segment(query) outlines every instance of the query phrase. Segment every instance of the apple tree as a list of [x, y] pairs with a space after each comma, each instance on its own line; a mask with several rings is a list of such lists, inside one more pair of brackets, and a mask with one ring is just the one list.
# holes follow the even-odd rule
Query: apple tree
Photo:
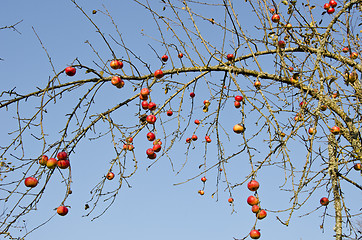
[[[235, 190], [242, 187], [251, 194], [246, 200], [255, 216], [255, 222], [250, 224], [250, 232], [242, 232], [238, 238], [264, 238], [257, 224], [272, 215], [285, 227], [306, 205], [313, 206], [303, 217], [317, 211], [322, 212], [321, 228], [335, 229], [334, 239], [358, 239], [361, 235], [358, 219], [361, 213], [360, 206], [351, 205], [347, 191], [361, 191], [360, 177], [362, 154], [362, 139], [360, 131], [362, 122], [361, 107], [362, 91], [361, 80], [361, 28], [362, 0], [300, 1], [295, 0], [271, 1], [240, 1], [224, 0], [220, 1], [166, 0], [158, 1], [134, 0], [133, 4], [143, 9], [143, 15], [155, 27], [139, 31], [149, 52], [141, 52], [130, 42], [125, 41], [121, 28], [114, 18], [114, 13], [107, 8], [93, 9], [70, 0], [98, 36], [98, 40], [84, 42], [90, 48], [89, 59], [81, 59], [74, 52], [74, 61], [62, 63], [62, 68], [57, 68], [40, 37], [36, 35], [50, 62], [53, 72], [35, 91], [21, 92], [15, 88], [2, 90], [0, 97], [1, 117], [14, 121], [0, 145], [0, 201], [6, 206], [0, 216], [0, 236], [11, 239], [18, 237], [16, 223], [35, 210], [49, 188], [55, 175], [60, 175], [64, 194], [55, 207], [54, 213], [64, 216], [71, 210], [73, 177], [80, 173], [72, 170], [72, 156], [81, 144], [86, 143], [91, 148], [97, 148], [97, 142], [107, 139], [113, 151], [113, 158], [102, 163], [107, 165], [107, 171], [99, 172], [97, 185], [90, 187], [90, 195], [85, 206], [86, 215], [96, 220], [111, 207], [124, 185], [128, 185], [139, 169], [139, 162], [148, 160], [150, 167], [157, 167], [158, 161], [168, 160], [172, 170], [177, 174], [192, 166], [190, 157], [197, 148], [203, 151], [202, 160], [193, 171], [194, 175], [178, 184], [201, 181], [200, 196], [205, 194], [209, 174], [216, 179], [216, 185], [209, 195], [218, 199], [226, 199], [234, 209]], [[264, 184], [257, 180], [265, 171], [282, 182], [280, 189], [289, 193], [289, 205], [282, 209], [266, 209], [261, 201], [267, 197], [259, 193]], [[52, 125], [51, 118], [64, 118], [62, 127]], [[243, 171], [228, 166], [241, 159]], [[117, 186], [111, 190], [107, 188], [108, 181], [117, 181]], [[334, 225], [324, 224], [324, 218], [334, 218]], [[20, 237], [24, 238], [43, 224], [37, 227]]]

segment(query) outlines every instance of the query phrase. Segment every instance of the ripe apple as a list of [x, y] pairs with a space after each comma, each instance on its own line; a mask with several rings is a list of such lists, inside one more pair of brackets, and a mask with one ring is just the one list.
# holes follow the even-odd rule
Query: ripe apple
[[150, 92], [151, 91], [147, 88], [142, 88], [140, 92], [141, 95], [144, 96], [148, 96]]
[[123, 144], [123, 150], [128, 150], [128, 145], [127, 144]]
[[328, 14], [333, 14], [335, 11], [335, 9], [333, 8], [329, 8], [327, 11]]
[[337, 2], [334, 0], [330, 0], [329, 3], [332, 8], [335, 8], [337, 6]]
[[280, 135], [282, 138], [286, 136], [287, 135], [283, 132], [281, 132]]
[[200, 124], [200, 121], [197, 119], [193, 122], [198, 125]]
[[123, 68], [123, 62], [118, 60], [112, 60], [110, 64], [111, 68], [116, 70], [119, 69]]
[[199, 190], [198, 192], [200, 195], [204, 195], [204, 191], [203, 190]]
[[67, 159], [68, 156], [66, 152], [62, 151], [64, 152], [59, 152], [57, 155], [58, 160], [63, 160]]
[[286, 26], [286, 28], [289, 29], [287, 30], [292, 29], [292, 24], [291, 23], [287, 23]]
[[261, 235], [259, 231], [254, 229], [250, 231], [250, 234], [249, 234], [252, 239], [259, 239]]
[[325, 3], [327, 4], [324, 4], [323, 8], [326, 10], [327, 10], [331, 7], [329, 3]]
[[66, 75], [70, 76], [74, 76], [76, 73], [76, 69], [73, 67], [66, 67], [65, 70]]
[[148, 100], [148, 96], [146, 95], [144, 96], [140, 94], [139, 98], [143, 101]]
[[146, 121], [150, 124], [154, 124], [156, 121], [156, 117], [153, 115], [148, 115], [146, 119]]
[[291, 73], [292, 72], [294, 71], [294, 68], [290, 66], [288, 69]]
[[235, 101], [234, 104], [235, 108], [240, 108], [241, 107], [241, 103], [237, 101]]
[[270, 13], [274, 13], [275, 11], [275, 9], [273, 8], [271, 8], [269, 9]]
[[186, 142], [189, 143], [191, 143], [191, 138], [186, 138]]
[[228, 201], [229, 203], [233, 203], [234, 199], [233, 198], [229, 198]]
[[25, 186], [30, 187], [32, 188], [37, 186], [38, 182], [38, 180], [36, 178], [32, 177], [27, 177], [24, 181]]
[[234, 60], [234, 55], [232, 54], [228, 54], [227, 56], [227, 60], [232, 61]]
[[111, 80], [112, 85], [116, 86], [118, 88], [122, 88], [125, 84], [123, 80], [118, 76], [113, 76]]
[[347, 47], [345, 47], [341, 50], [345, 53], [349, 52], [349, 48]]
[[361, 167], [361, 163], [358, 163], [354, 164], [354, 169], [358, 171], [361, 170], [362, 166]]
[[131, 151], [135, 148], [134, 147], [132, 144], [128, 144], [130, 145], [127, 145], [128, 150]]
[[279, 48], [285, 48], [286, 46], [286, 45], [285, 41], [281, 40], [277, 42], [279, 43], [278, 44]]
[[159, 152], [161, 149], [161, 145], [160, 144], [157, 144], [153, 145], [153, 151], [155, 152]]
[[320, 204], [323, 206], [327, 206], [329, 203], [329, 199], [325, 197], [322, 197], [320, 200]]
[[146, 154], [149, 156], [154, 154], [154, 152], [153, 148], [150, 148], [146, 150]]
[[302, 108], [306, 106], [308, 104], [304, 101], [303, 101], [301, 102], [300, 102], [299, 106]]
[[54, 158], [49, 158], [46, 165], [49, 169], [53, 169], [56, 168], [57, 164], [57, 160]]
[[167, 62], [168, 58], [168, 56], [167, 55], [163, 55], [161, 58], [163, 62]]
[[317, 131], [315, 128], [311, 127], [308, 129], [308, 133], [311, 135], [314, 135]]
[[163, 70], [156, 70], [154, 74], [154, 76], [158, 79], [162, 78], [164, 75], [162, 71]]
[[258, 80], [254, 82], [254, 87], [258, 89], [260, 88], [261, 84], [262, 83]]
[[65, 216], [68, 212], [68, 208], [64, 206], [59, 206], [57, 209], [57, 213], [61, 216]]
[[278, 23], [280, 20], [280, 16], [278, 14], [274, 14], [271, 19], [273, 21], [271, 22]]
[[62, 169], [65, 169], [69, 167], [70, 165], [70, 164], [69, 160], [65, 159], [63, 160], [58, 160], [57, 163], [58, 167]]
[[115, 176], [113, 172], [108, 172], [106, 176], [106, 177], [108, 180], [112, 180], [114, 177]]
[[208, 100], [204, 100], [203, 104], [207, 107], [210, 105], [210, 101]]
[[148, 155], [148, 158], [151, 159], [155, 159], [157, 157], [156, 154], [156, 153], [151, 154], [153, 155]]
[[325, 105], [321, 105], [320, 108], [321, 111], [325, 111], [327, 108], [327, 106]]
[[211, 140], [209, 136], [205, 136], [205, 139], [208, 144], [209, 142], [210, 144]]
[[39, 164], [45, 166], [48, 160], [48, 156], [44, 155], [40, 158], [42, 159], [39, 159]]
[[131, 137], [129, 137], [125, 140], [129, 143], [132, 143], [133, 142], [133, 138]]
[[238, 134], [245, 132], [243, 131], [245, 131], [245, 127], [244, 126], [240, 124], [236, 124], [235, 126], [234, 124], [233, 131]]
[[257, 218], [261, 220], [262, 219], [263, 219], [267, 216], [267, 212], [266, 211], [262, 209], [263, 210], [261, 210], [256, 214]]
[[144, 110], [148, 110], [149, 106], [149, 105], [147, 101], [142, 101], [141, 105]]
[[153, 145], [158, 145], [156, 144], [162, 145], [162, 141], [159, 139], [155, 140], [153, 143]]
[[259, 183], [255, 180], [252, 180], [247, 184], [247, 188], [251, 191], [257, 191], [259, 187]]
[[172, 116], [173, 115], [173, 111], [172, 110], [168, 110], [166, 114], [168, 115], [166, 116]]
[[149, 102], [148, 105], [148, 109], [152, 111], [156, 109], [157, 105], [153, 102]]
[[260, 209], [261, 208], [257, 205], [253, 205], [251, 209], [253, 213], [258, 213]]
[[155, 139], [155, 134], [151, 132], [150, 131], [147, 135], [147, 139], [150, 141], [154, 141]]
[[243, 101], [243, 97], [239, 95], [238, 95], [236, 96], [235, 97], [235, 101], [239, 102]]
[[195, 141], [199, 138], [195, 135], [192, 135], [191, 139], [194, 141]]
[[348, 76], [348, 82], [353, 83], [357, 80], [358, 80], [358, 75], [356, 71], [351, 72]]
[[252, 206], [255, 205], [257, 205], [259, 202], [258, 198], [257, 198], [254, 196], [249, 196], [247, 199], [247, 203]]
[[350, 58], [354, 60], [355, 59], [358, 57], [358, 53], [354, 52], [352, 52], [350, 56]]
[[181, 58], [179, 59], [183, 58], [183, 54], [181, 53], [179, 53], [178, 56], [178, 58]]
[[195, 97], [195, 93], [193, 92], [191, 92], [190, 95], [191, 98], [194, 98]]
[[206, 177], [202, 177], [201, 180], [202, 182], [206, 182], [207, 178], [206, 180]]
[[331, 133], [332, 133], [336, 135], [338, 135], [340, 132], [341, 131], [339, 127], [338, 126], [334, 126], [330, 129]]

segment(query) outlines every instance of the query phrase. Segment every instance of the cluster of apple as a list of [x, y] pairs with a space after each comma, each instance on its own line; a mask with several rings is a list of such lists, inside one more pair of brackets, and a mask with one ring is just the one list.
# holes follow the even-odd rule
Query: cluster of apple
[[239, 95], [238, 95], [234, 97], [236, 98], [235, 99], [234, 104], [235, 108], [240, 108], [241, 106], [241, 102], [243, 101], [243, 97]]
[[323, 7], [326, 11], [327, 9], [327, 13], [329, 14], [333, 14], [335, 11], [335, 7], [337, 6], [337, 2], [334, 0], [330, 0], [329, 3], [325, 3]]
[[[260, 208], [260, 203], [258, 198], [252, 195], [247, 198], [247, 202], [252, 208], [251, 207], [252, 212], [256, 214], [257, 219], [262, 220], [260, 219], [264, 219], [267, 215], [267, 212], [263, 209]], [[251, 180], [247, 185], [247, 188], [251, 191], [255, 192], [257, 191], [259, 187], [259, 183], [255, 180]], [[260, 230], [252, 229], [249, 234], [252, 239], [259, 239], [261, 234], [260, 235]]]
[[[53, 169], [57, 167], [57, 166], [62, 169], [67, 169], [70, 165], [70, 163], [68, 158], [68, 154], [65, 152], [59, 152], [57, 155], [58, 161], [54, 158], [48, 158], [48, 156], [44, 155], [43, 155], [39, 161], [39, 164], [43, 166], [47, 166], [49, 169]], [[27, 177], [24, 181], [25, 186], [28, 187], [33, 188], [37, 186], [38, 182], [37, 178], [31, 177]], [[57, 209], [57, 213], [62, 216], [65, 216], [68, 212], [68, 208], [64, 206], [59, 206]]]
[[128, 138], [127, 138], [126, 142], [123, 146], [123, 150], [127, 150], [132, 151], [134, 148], [133, 144], [132, 146], [133, 140], [133, 139], [134, 138], [130, 137]]

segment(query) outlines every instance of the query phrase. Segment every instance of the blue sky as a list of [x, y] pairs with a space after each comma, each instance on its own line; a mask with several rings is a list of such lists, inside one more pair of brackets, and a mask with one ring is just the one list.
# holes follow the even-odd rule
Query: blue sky
[[[147, 143], [144, 139], [135, 139], [137, 156], [139, 156], [139, 168], [134, 177], [129, 180], [131, 188], [124, 184], [114, 204], [101, 218], [91, 221], [92, 217], [82, 217], [86, 212], [83, 205], [91, 198], [89, 192], [102, 178], [108, 172], [110, 159], [114, 158], [111, 140], [107, 138], [95, 142], [86, 140], [82, 141], [71, 158], [73, 183], [72, 187], [73, 193], [65, 202], [71, 206], [68, 216], [63, 217], [55, 215], [49, 223], [30, 234], [26, 239], [86, 239], [90, 240], [111, 238], [136, 240], [141, 239], [207, 239], [211, 240], [241, 238], [247, 236], [255, 222], [255, 218], [245, 200], [251, 193], [244, 185], [234, 190], [232, 195], [235, 200], [235, 213], [227, 200], [230, 196], [224, 185], [220, 184], [218, 201], [210, 196], [216, 189], [217, 170], [208, 172], [204, 196], [197, 195], [197, 191], [203, 188], [200, 177], [181, 185], [173, 185], [184, 181], [200, 173], [198, 166], [203, 163], [204, 145], [201, 141], [205, 133], [200, 130], [199, 141], [194, 144], [187, 166], [180, 174], [176, 175], [167, 158], [162, 158], [150, 168], [151, 161], [145, 158], [143, 145]], [[94, 67], [93, 60], [98, 60], [85, 41], [89, 40], [103, 56], [111, 55], [95, 30], [71, 1], [41, 1], [36, 2], [20, 1], [5, 1], [0, 10], [0, 26], [8, 25], [23, 20], [16, 28], [20, 33], [10, 30], [0, 30], [0, 57], [4, 59], [0, 64], [1, 90], [16, 88], [19, 92], [24, 93], [45, 86], [50, 77], [54, 76], [49, 61], [32, 28], [36, 31], [52, 59], [56, 72], [60, 71], [72, 63], [75, 58], [79, 58], [83, 64]], [[77, 1], [90, 14], [93, 9], [102, 9], [102, 3], [107, 7], [118, 26], [127, 45], [150, 63], [152, 69], [160, 68], [160, 63], [147, 44], [151, 44], [163, 54], [162, 46], [146, 36], [142, 36], [141, 32], [151, 36], [157, 36], [155, 25], [150, 14], [141, 7], [131, 1]], [[293, 216], [289, 227], [282, 226], [276, 217], [286, 220], [287, 214], [268, 212], [268, 216], [256, 225], [261, 229], [262, 239], [332, 239], [333, 218], [326, 218], [324, 234], [320, 227], [324, 208], [319, 208], [319, 200], [326, 192], [320, 189], [309, 199], [309, 203]], [[290, 197], [288, 193], [279, 189], [284, 180], [283, 171], [266, 169], [259, 172], [257, 180], [262, 184], [258, 192], [265, 209], [282, 209], [288, 207]], [[27, 231], [31, 229], [55, 214], [55, 209], [64, 197], [65, 189], [60, 173], [56, 171], [44, 196], [37, 206], [37, 210], [24, 217]], [[50, 107], [46, 123], [50, 139], [57, 139], [58, 132], [65, 123], [65, 114], [69, 112], [78, 94], [83, 92], [79, 89], [69, 97]], [[132, 88], [129, 84], [121, 93], [111, 86], [105, 86], [96, 100], [95, 110], [111, 107], [121, 99], [133, 95]], [[227, 168], [232, 182], [242, 181], [251, 169], [242, 155], [231, 161]], [[12, 117], [16, 108], [10, 108], [7, 112], [2, 109], [0, 113], [3, 123], [0, 127], [0, 133], [5, 136], [8, 131], [16, 127], [16, 122]], [[183, 140], [169, 153], [176, 167], [180, 167], [184, 161], [186, 145]], [[226, 114], [220, 117], [230, 129], [240, 117], [230, 101], [225, 110]], [[195, 118], [204, 117], [200, 107], [202, 102], [209, 94], [202, 86], [198, 86], [195, 100], [198, 106]], [[104, 32], [114, 34], [110, 21], [100, 13], [92, 16]], [[25, 149], [28, 155], [39, 156], [39, 143], [31, 143], [32, 137], [25, 137], [29, 142]], [[134, 113], [129, 109], [113, 115], [127, 125]], [[288, 147], [293, 157], [303, 162], [306, 154], [292, 144]], [[37, 100], [30, 100], [21, 107], [26, 115], [34, 111]], [[346, 195], [350, 197], [352, 205], [360, 203], [360, 195], [345, 191]], [[215, 145], [209, 144], [207, 158], [214, 158], [217, 153]], [[231, 144], [227, 144], [226, 149], [237, 148], [237, 137], [232, 136]], [[89, 77], [83, 72], [79, 71], [73, 80]], [[117, 183], [110, 180], [105, 188], [110, 189]], [[154, 90], [154, 96], [161, 95], [162, 89]], [[333, 215], [333, 206], [328, 206], [327, 213]], [[314, 210], [318, 209], [309, 215], [301, 218], [299, 216]], [[177, 127], [171, 122], [166, 126], [170, 129]], [[68, 77], [62, 76], [61, 81], [69, 81]], [[105, 205], [99, 204], [99, 214]], [[215, 12], [207, 14], [214, 16], [221, 14]], [[196, 128], [192, 125], [188, 135]], [[176, 111], [177, 104], [170, 105]], [[259, 150], [263, 153], [263, 142]], [[1, 202], [1, 209], [7, 207]], [[214, 78], [221, 77], [215, 73]], [[5, 137], [0, 143], [4, 145]], [[179, 77], [188, 80], [183, 75]], [[148, 71], [143, 69], [144, 75]]]

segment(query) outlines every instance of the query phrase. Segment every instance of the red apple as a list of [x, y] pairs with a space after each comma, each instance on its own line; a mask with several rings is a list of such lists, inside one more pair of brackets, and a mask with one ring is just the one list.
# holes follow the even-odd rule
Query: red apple
[[113, 76], [111, 80], [111, 84], [117, 87], [118, 88], [122, 88], [125, 84], [123, 80], [118, 76]]
[[153, 115], [148, 115], [146, 119], [146, 121], [150, 124], [154, 124], [156, 121], [156, 117]]
[[257, 198], [254, 196], [249, 196], [247, 199], [247, 203], [252, 206], [255, 205], [257, 205], [259, 202], [258, 198]]
[[235, 101], [239, 102], [243, 101], [243, 97], [239, 95], [238, 95], [236, 96], [235, 97]]
[[179, 53], [178, 56], [178, 58], [181, 58], [179, 59], [183, 58], [183, 54], [181, 53]]
[[118, 60], [112, 60], [110, 64], [111, 68], [117, 70], [117, 69], [121, 69], [123, 66], [123, 62], [122, 62]]
[[228, 54], [227, 56], [227, 60], [232, 61], [234, 60], [234, 55], [232, 54]]
[[205, 139], [208, 144], [209, 142], [210, 144], [211, 140], [209, 136], [205, 136]]
[[203, 190], [199, 190], [198, 192], [200, 195], [204, 195], [204, 191]]
[[140, 94], [139, 98], [143, 101], [148, 100], [148, 95], [144, 95], [146, 96]]
[[278, 14], [274, 14], [271, 19], [273, 21], [271, 22], [278, 23], [280, 20], [280, 16]]
[[132, 143], [133, 142], [133, 138], [131, 137], [129, 137], [125, 140], [129, 143]]
[[350, 56], [350, 58], [354, 60], [355, 59], [358, 57], [358, 53], [354, 52], [352, 52]]
[[39, 181], [35, 178], [33, 177], [27, 177], [24, 182], [25, 186], [30, 187], [32, 188], [37, 186], [38, 182]]
[[206, 177], [202, 177], [201, 180], [202, 182], [206, 182], [207, 178], [206, 180]]
[[141, 105], [144, 110], [148, 110], [149, 106], [149, 103], [146, 101], [142, 101]]
[[233, 203], [234, 199], [233, 198], [229, 198], [228, 201], [229, 203]]
[[324, 4], [323, 8], [326, 10], [327, 10], [331, 7], [329, 3], [325, 3], [327, 4]]
[[168, 56], [167, 55], [163, 55], [161, 58], [163, 62], [167, 62], [168, 58]]
[[258, 80], [254, 82], [254, 87], [258, 89], [260, 88], [261, 84], [262, 83]]
[[148, 155], [148, 158], [151, 159], [155, 159], [157, 157], [156, 154], [156, 153], [151, 154], [153, 155]]
[[288, 30], [292, 28], [292, 24], [290, 23], [288, 23], [287, 22], [286, 27]]
[[159, 152], [161, 149], [161, 145], [160, 144], [157, 144], [153, 145], [153, 151], [155, 152]]
[[361, 167], [361, 163], [358, 163], [354, 164], [354, 169], [358, 171], [361, 170], [362, 166]]
[[323, 206], [327, 206], [329, 203], [329, 199], [325, 197], [322, 197], [320, 200], [320, 204]]
[[260, 209], [261, 208], [257, 205], [253, 205], [251, 209], [253, 213], [258, 213]]
[[259, 183], [255, 180], [252, 180], [247, 184], [247, 188], [251, 191], [257, 191], [259, 187]]
[[245, 127], [244, 126], [240, 124], [236, 124], [235, 126], [234, 124], [233, 131], [238, 134], [240, 133], [243, 133], [245, 131]]
[[173, 115], [173, 111], [171, 110], [169, 110], [166, 112], [167, 116], [172, 116]]
[[164, 75], [162, 71], [163, 70], [156, 70], [154, 74], [154, 76], [158, 79], [162, 78]]
[[325, 111], [327, 108], [327, 106], [325, 105], [321, 105], [320, 108], [321, 111]]
[[74, 76], [76, 73], [76, 69], [73, 67], [66, 67], [65, 70], [66, 75], [70, 76]]
[[57, 213], [61, 216], [65, 216], [68, 212], [68, 208], [64, 206], [59, 206], [57, 209]]
[[335, 9], [333, 8], [329, 8], [327, 11], [328, 14], [333, 14], [335, 11]]
[[266, 211], [262, 209], [263, 210], [261, 210], [256, 214], [257, 218], [261, 220], [262, 219], [263, 219], [267, 216], [267, 212]]
[[254, 229], [250, 231], [250, 234], [249, 234], [252, 239], [259, 239], [261, 235], [259, 231]]
[[49, 158], [46, 165], [49, 169], [54, 169], [57, 165], [57, 160], [54, 158]]
[[275, 11], [275, 9], [273, 8], [271, 8], [269, 9], [270, 13], [274, 13]]
[[146, 154], [149, 156], [154, 154], [154, 152], [153, 148], [150, 148], [146, 150]]
[[191, 139], [194, 141], [195, 141], [199, 138], [195, 135], [192, 135]]
[[204, 100], [203, 104], [208, 107], [210, 105], [210, 101], [208, 100]]
[[186, 138], [186, 142], [189, 143], [191, 142], [191, 138]]
[[294, 71], [294, 68], [290, 66], [288, 69], [291, 73], [292, 72]]
[[162, 141], [159, 139], [155, 140], [153, 143], [153, 145], [158, 145], [156, 144], [162, 145]]
[[128, 149], [128, 145], [127, 144], [123, 144], [123, 150], [127, 150]]
[[332, 8], [335, 8], [337, 6], [337, 2], [334, 0], [330, 0], [329, 3]]
[[191, 92], [190, 95], [191, 98], [194, 98], [195, 97], [195, 93], [193, 92]]
[[150, 131], [147, 135], [147, 139], [150, 141], [154, 141], [155, 139], [155, 134], [151, 132]]
[[43, 155], [39, 161], [39, 164], [45, 166], [48, 160], [48, 156], [44, 155]]
[[157, 105], [153, 102], [149, 102], [148, 105], [148, 109], [152, 111], [156, 109]]
[[200, 121], [196, 119], [194, 122], [195, 124], [199, 125], [200, 123]]
[[338, 135], [340, 132], [341, 131], [339, 127], [337, 126], [333, 126], [330, 130], [333, 134]]
[[279, 43], [278, 44], [279, 48], [285, 48], [286, 46], [286, 45], [285, 41], [281, 40], [277, 42]]
[[62, 151], [64, 152], [59, 152], [57, 155], [58, 160], [63, 160], [67, 159], [68, 156], [66, 152]]
[[130, 143], [127, 147], [129, 151], [132, 151], [134, 148], [135, 147], [131, 144]]
[[349, 52], [349, 48], [347, 47], [345, 47], [341, 50], [345, 53]]
[[108, 172], [106, 176], [106, 177], [108, 180], [112, 180], [114, 177], [115, 176], [113, 172]]
[[311, 135], [314, 135], [317, 131], [315, 128], [311, 127], [308, 129], [308, 133]]
[[70, 165], [70, 164], [69, 160], [65, 159], [63, 160], [58, 160], [57, 163], [58, 167], [62, 169], [65, 169], [69, 167]]
[[142, 88], [140, 92], [141, 95], [144, 96], [148, 96], [150, 92], [148, 88]]
[[301, 102], [300, 102], [299, 106], [302, 108], [306, 106], [308, 104], [304, 101], [303, 101]]

